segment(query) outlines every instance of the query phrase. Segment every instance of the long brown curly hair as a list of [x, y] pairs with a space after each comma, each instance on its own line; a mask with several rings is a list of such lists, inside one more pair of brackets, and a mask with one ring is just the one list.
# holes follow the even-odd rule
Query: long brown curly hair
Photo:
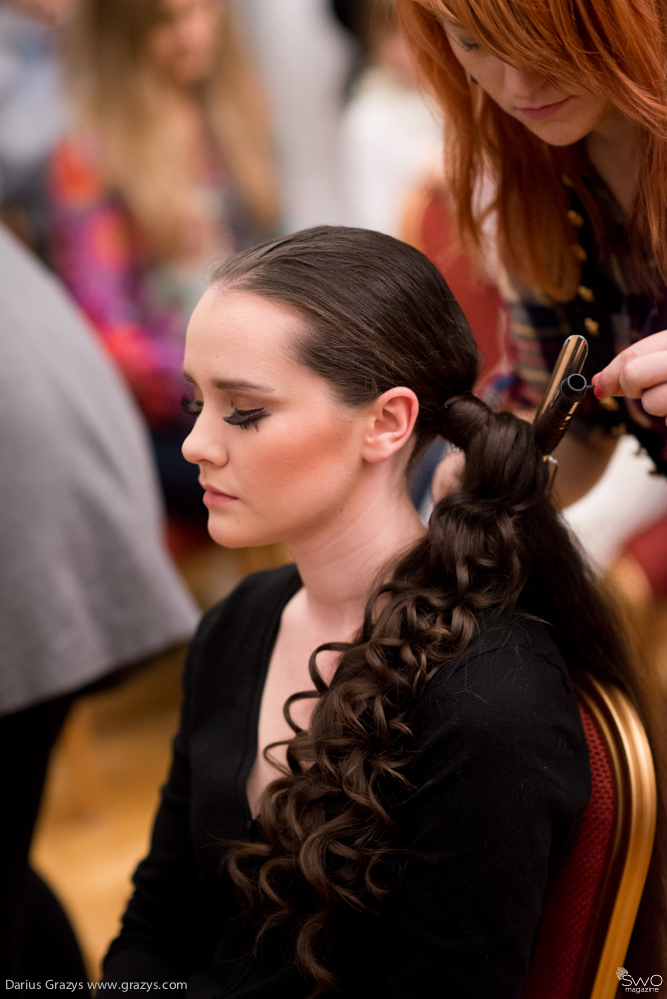
[[[213, 277], [220, 290], [245, 290], [284, 303], [304, 320], [296, 346], [298, 360], [327, 380], [345, 404], [363, 407], [394, 385], [412, 387], [420, 402], [413, 459], [440, 433], [466, 454], [461, 490], [440, 500], [430, 518], [427, 535], [394, 566], [391, 578], [370, 595], [361, 629], [351, 644], [329, 643], [312, 652], [310, 671], [316, 690], [291, 696], [284, 708], [295, 734], [287, 745], [287, 765], [264, 792], [259, 806], [260, 840], [232, 844], [226, 856], [227, 868], [255, 916], [258, 938], [278, 926], [294, 931], [296, 962], [320, 995], [335, 987], [335, 972], [329, 967], [327, 929], [339, 906], [369, 907], [392, 888], [386, 865], [395, 851], [392, 806], [410, 791], [403, 773], [414, 740], [403, 716], [440, 666], [463, 652], [475, 636], [478, 614], [491, 609], [502, 614], [517, 608], [550, 624], [566, 662], [616, 682], [641, 706], [642, 694], [613, 618], [549, 497], [546, 468], [530, 425], [509, 413], [495, 413], [471, 394], [478, 372], [477, 348], [467, 323], [441, 274], [419, 251], [390, 237], [359, 229], [320, 227], [270, 242], [232, 258]], [[661, 879], [654, 865], [647, 919], [638, 923], [637, 941], [656, 940]], [[317, 696], [308, 731], [290, 721], [290, 706], [297, 698]], [[338, 667], [328, 687], [319, 674], [316, 655], [325, 649], [341, 653]]]

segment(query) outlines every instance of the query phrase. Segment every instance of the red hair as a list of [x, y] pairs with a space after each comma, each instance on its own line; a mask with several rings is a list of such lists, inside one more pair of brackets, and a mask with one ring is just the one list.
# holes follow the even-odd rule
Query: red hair
[[610, 103], [640, 127], [640, 165], [638, 193], [629, 228], [638, 272], [646, 283], [651, 282], [645, 255], [652, 253], [661, 279], [667, 283], [667, 9], [661, 0], [453, 0], [396, 0], [398, 14], [424, 82], [445, 113], [447, 186], [452, 198], [463, 241], [479, 248], [483, 218], [475, 207], [475, 193], [484, 176], [494, 179], [497, 194], [491, 209], [497, 213], [499, 254], [509, 274], [564, 301], [573, 296], [579, 283], [580, 265], [572, 249], [577, 237], [566, 215], [569, 205], [562, 174], [570, 176], [602, 240], [602, 220], [582, 180], [589, 166], [579, 146], [553, 148], [504, 111], [476, 85], [472, 84], [454, 55], [438, 16], [446, 16], [462, 26], [482, 47], [505, 62], [518, 65], [565, 86], [576, 86]]

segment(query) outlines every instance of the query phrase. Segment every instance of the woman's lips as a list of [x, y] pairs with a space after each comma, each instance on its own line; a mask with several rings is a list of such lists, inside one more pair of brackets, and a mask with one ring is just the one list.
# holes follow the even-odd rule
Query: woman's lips
[[204, 483], [200, 483], [205, 490], [203, 498], [204, 504], [211, 506], [224, 506], [238, 499], [237, 497], [223, 492], [208, 484]]
[[561, 101], [554, 103], [532, 108], [528, 107], [524, 108], [519, 107], [515, 109], [523, 116], [533, 120], [545, 118], [549, 117], [557, 113], [572, 98], [568, 96]]

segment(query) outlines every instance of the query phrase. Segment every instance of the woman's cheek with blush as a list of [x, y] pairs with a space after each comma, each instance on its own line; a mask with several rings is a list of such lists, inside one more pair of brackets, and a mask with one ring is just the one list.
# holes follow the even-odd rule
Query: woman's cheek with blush
[[257, 432], [251, 429], [239, 432], [254, 437], [250, 441], [239, 440], [230, 449], [229, 474], [239, 499], [225, 508], [210, 508], [209, 530], [215, 541], [229, 547], [253, 546], [282, 542], [288, 544], [295, 533], [302, 535], [304, 530], [321, 528], [329, 518], [337, 515], [345, 504], [362, 464], [350, 422], [342, 419], [310, 418], [307, 422], [284, 419], [277, 414], [261, 424]]

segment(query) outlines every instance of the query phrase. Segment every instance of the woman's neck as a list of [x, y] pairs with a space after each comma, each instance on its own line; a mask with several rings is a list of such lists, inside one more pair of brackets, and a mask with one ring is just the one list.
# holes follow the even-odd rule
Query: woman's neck
[[386, 565], [412, 547], [423, 537], [425, 530], [404, 487], [389, 495], [361, 496], [329, 526], [306, 540], [289, 545], [304, 585], [298, 596], [299, 602], [316, 628], [332, 635], [348, 636], [359, 628], [369, 595], [380, 580], [380, 574]]
[[638, 141], [640, 130], [638, 125], [614, 109], [586, 136], [586, 147], [588, 156], [592, 164], [610, 189], [627, 215], [631, 213], [638, 190], [639, 146]]

